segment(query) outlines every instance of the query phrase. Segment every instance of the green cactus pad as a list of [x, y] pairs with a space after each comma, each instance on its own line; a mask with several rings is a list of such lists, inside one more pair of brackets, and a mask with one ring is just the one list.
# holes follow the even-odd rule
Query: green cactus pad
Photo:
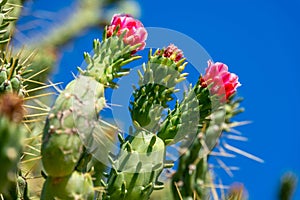
[[132, 53], [139, 45], [132, 46], [126, 45], [123, 41], [123, 35], [119, 36], [114, 36], [105, 39], [101, 42], [98, 40], [94, 40], [93, 47], [93, 56], [88, 53], [84, 53], [84, 58], [87, 64], [86, 70], [81, 70], [83, 69], [78, 68], [82, 75], [94, 77], [97, 81], [105, 85], [105, 86], [114, 88], [117, 85], [112, 81], [116, 78], [118, 78], [128, 74], [130, 70], [122, 67], [127, 64], [135, 60], [140, 58], [140, 56], [133, 56]]
[[0, 94], [2, 94], [8, 92], [13, 92], [19, 95], [20, 96], [24, 96], [26, 92], [24, 85], [23, 87], [22, 69], [23, 65], [19, 63], [19, 59], [17, 58], [12, 58], [9, 60], [7, 60], [6, 56], [3, 52], [2, 55], [2, 67], [0, 67]]
[[78, 172], [74, 171], [71, 175], [64, 177], [47, 177], [47, 178], [44, 184], [41, 196], [41, 200], [51, 200], [55, 199], [66, 200], [93, 200], [94, 198], [94, 193], [92, 181], [90, 174], [85, 174]]
[[157, 127], [159, 122], [162, 117], [162, 111], [167, 107], [167, 103], [173, 99], [172, 94], [176, 92], [175, 85], [180, 82], [184, 80], [187, 74], [181, 73], [187, 63], [184, 63], [185, 58], [177, 62], [173, 60], [162, 55], [163, 49], [160, 54], [158, 49], [152, 56], [152, 51], [150, 50], [148, 63], [143, 65], [144, 75], [140, 72], [139, 73], [140, 78], [139, 83], [140, 88], [136, 89], [133, 94], [134, 98], [134, 101], [130, 102], [130, 109], [132, 120], [138, 123], [138, 125], [150, 131], [154, 131], [155, 127]]
[[154, 134], [143, 132], [145, 131], [140, 131], [135, 134], [134, 138], [132, 135], [122, 146], [122, 150], [117, 159], [113, 164], [113, 168], [111, 171], [109, 179], [108, 178], [107, 193], [104, 199], [148, 199], [153, 190], [161, 186], [157, 179], [164, 167], [165, 147], [163, 141]]
[[8, 29], [9, 31], [9, 25], [16, 20], [17, 20], [17, 18], [12, 16], [13, 15], [12, 12], [16, 5], [14, 5], [10, 3], [8, 3], [8, 0], [2, 0], [0, 3], [0, 44], [3, 48], [8, 43], [10, 39]]
[[175, 108], [171, 112], [170, 110], [164, 121], [160, 124], [160, 128], [157, 134], [165, 143], [167, 145], [173, 144], [183, 139], [183, 138], [187, 138], [191, 141], [195, 138], [197, 134], [199, 129], [200, 111], [197, 97], [192, 88], [190, 88], [181, 103], [176, 102]]
[[81, 154], [82, 143], [78, 135], [74, 133], [69, 133], [63, 132], [57, 133], [58, 132], [51, 134], [51, 137], [47, 141], [43, 143], [42, 152], [42, 160], [44, 168], [46, 172], [49, 176], [60, 177], [68, 175], [72, 173], [76, 166]]
[[89, 122], [97, 119], [97, 113], [105, 106], [104, 91], [103, 85], [95, 81], [91, 78], [85, 77], [80, 77], [69, 83], [64, 91], [58, 97], [48, 117], [44, 131], [42, 149], [42, 159], [45, 171], [48, 174], [55, 177], [59, 177], [69, 175], [75, 168], [82, 152], [83, 144], [79, 135], [78, 132], [82, 131], [82, 134], [85, 134], [84, 130], [89, 131], [86, 127]]
[[8, 188], [10, 184], [16, 181], [17, 164], [18, 164], [20, 158], [22, 147], [21, 140], [25, 133], [23, 129], [20, 125], [16, 124], [5, 117], [1, 115], [0, 120], [0, 158], [1, 162], [0, 179], [0, 193], [6, 193]]

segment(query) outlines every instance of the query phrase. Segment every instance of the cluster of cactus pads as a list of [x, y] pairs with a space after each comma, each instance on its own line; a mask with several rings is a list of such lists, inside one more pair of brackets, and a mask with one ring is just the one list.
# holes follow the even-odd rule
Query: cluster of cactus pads
[[[197, 82], [187, 86], [182, 99], [174, 99], [180, 85], [187, 80], [188, 74], [186, 68], [188, 64], [183, 52], [173, 44], [156, 50], [150, 49], [147, 62], [142, 65], [142, 70], [138, 71], [139, 78], [137, 85], [133, 86], [132, 98], [128, 104], [132, 123], [129, 130], [123, 130], [105, 121], [100, 112], [110, 107], [106, 90], [118, 90], [118, 79], [131, 73], [128, 64], [140, 58], [137, 53], [145, 48], [147, 32], [142, 23], [129, 15], [121, 14], [115, 15], [110, 25], [104, 29], [102, 41], [96, 38], [93, 42], [93, 54], [84, 53], [85, 68], [78, 67], [78, 75], [62, 90], [56, 88], [55, 84], [47, 85], [31, 79], [42, 72], [35, 72], [30, 62], [34, 53], [25, 56], [20, 52], [16, 54], [10, 49], [9, 23], [16, 19], [9, 15], [14, 5], [2, 0], [0, 4], [0, 122], [0, 194], [2, 199], [30, 199], [32, 193], [28, 187], [28, 178], [24, 174], [37, 163], [29, 167], [24, 163], [41, 160], [42, 189], [35, 197], [45, 200], [61, 199], [66, 200], [70, 199], [83, 200], [87, 199], [120, 200], [151, 199], [154, 190], [160, 190], [169, 183], [170, 198], [187, 200], [196, 199], [208, 199], [211, 194], [215, 198], [215, 181], [209, 163], [212, 150], [219, 147], [223, 132], [229, 132], [241, 123], [231, 121], [233, 117], [243, 111], [239, 106], [241, 99], [236, 97], [236, 92], [239, 85], [238, 78], [235, 74], [229, 72], [226, 64], [209, 62], [205, 73], [199, 77]], [[59, 93], [51, 108], [47, 109], [36, 98], [50, 95], [36, 92], [54, 85]], [[40, 136], [34, 134], [35, 122], [40, 124], [43, 120], [41, 144], [27, 145], [31, 151], [24, 151], [24, 141], [33, 141]], [[229, 191], [226, 199], [244, 199], [242, 188]], [[170, 146], [175, 147], [179, 152], [178, 160], [169, 159], [167, 150]], [[47, 113], [32, 113], [30, 109], [43, 111]], [[27, 100], [41, 106], [26, 105]], [[32, 119], [36, 116], [47, 116], [41, 120]], [[162, 177], [167, 175], [170, 179], [164, 182]], [[40, 154], [34, 158], [32, 151]]]
[[[108, 137], [107, 129], [99, 127], [103, 123], [99, 112], [107, 107], [105, 93], [106, 88], [118, 89], [116, 79], [129, 74], [129, 69], [123, 66], [141, 57], [134, 54], [143, 49], [147, 33], [142, 24], [128, 15], [115, 15], [110, 26], [105, 29], [102, 41], [94, 40], [92, 55], [85, 53], [84, 57], [87, 65], [86, 69], [78, 68], [80, 74], [67, 85], [66, 89], [59, 94], [47, 118], [43, 133], [43, 138], [41, 150], [45, 181], [40, 199], [149, 199], [153, 190], [162, 189], [164, 185], [159, 178], [164, 169], [173, 167], [173, 161], [166, 160], [166, 149], [168, 145], [179, 143], [190, 143], [190, 151], [185, 152], [180, 159], [177, 172], [173, 176], [173, 187], [180, 181], [184, 182], [184, 186], [178, 186], [179, 192], [174, 188], [174, 198], [178, 198], [178, 194], [185, 199], [192, 198], [196, 190], [198, 198], [203, 199], [209, 192], [199, 181], [205, 183], [209, 173], [207, 160], [210, 150], [214, 147], [226, 125], [230, 123], [228, 116], [233, 116], [236, 111], [236, 107], [225, 110], [225, 105], [233, 104], [232, 99], [227, 98], [223, 101], [224, 94], [211, 92], [214, 85], [200, 77], [198, 82], [187, 91], [182, 101], [177, 101], [174, 110], [169, 109], [170, 103], [178, 90], [176, 86], [181, 82], [185, 80], [188, 74], [184, 72], [187, 63], [182, 51], [174, 45], [159, 49], [154, 52], [150, 49], [147, 63], [143, 64], [143, 72], [139, 71], [140, 80], [138, 86], [134, 87], [133, 96], [129, 108], [132, 120], [132, 126], [130, 130], [122, 131], [115, 129], [115, 134], [118, 138], [120, 147], [117, 152], [101, 149], [103, 145], [98, 146], [97, 151], [107, 152], [106, 156], [110, 163], [106, 166], [95, 158], [93, 144], [95, 133], [103, 138]], [[236, 91], [238, 84], [236, 76], [222, 69], [211, 69], [220, 70], [219, 76], [224, 76], [227, 82], [216, 87], [227, 87], [224, 89]], [[167, 116], [162, 113], [169, 108]], [[193, 163], [195, 174], [190, 169]], [[211, 68], [220, 67], [212, 64]], [[206, 144], [207, 152], [202, 146]]]

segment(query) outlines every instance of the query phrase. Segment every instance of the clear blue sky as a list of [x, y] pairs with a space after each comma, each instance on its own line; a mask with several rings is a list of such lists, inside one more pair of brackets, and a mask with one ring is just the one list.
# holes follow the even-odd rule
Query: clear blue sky
[[[242, 120], [252, 120], [252, 124], [239, 128], [250, 141], [242, 143], [235, 143], [235, 145], [264, 159], [264, 164], [257, 163], [241, 156], [233, 160], [226, 160], [227, 164], [236, 165], [240, 167], [239, 171], [234, 172], [234, 177], [231, 179], [224, 175], [225, 183], [229, 184], [234, 181], [243, 182], [248, 190], [251, 200], [269, 200], [276, 199], [277, 189], [280, 177], [285, 171], [290, 170], [300, 175], [300, 132], [299, 128], [300, 118], [300, 93], [299, 80], [300, 66], [299, 62], [300, 54], [300, 19], [299, 15], [300, 1], [296, 0], [281, 1], [277, 0], [195, 0], [177, 1], [165, 0], [140, 0], [142, 11], [141, 21], [148, 27], [162, 27], [176, 30], [189, 36], [201, 44], [212, 57], [214, 61], [220, 61], [228, 64], [230, 70], [239, 75], [242, 86], [239, 90], [239, 95], [245, 97], [243, 104], [247, 111], [238, 118]], [[67, 74], [82, 62], [82, 51], [90, 49], [91, 40], [100, 33], [96, 30], [92, 30], [68, 45], [63, 49], [62, 59], [60, 63], [62, 67], [54, 77], [55, 81], [67, 81], [71, 79]], [[36, 0], [37, 9], [57, 10], [71, 1], [48, 1]], [[298, 188], [294, 199], [300, 199], [300, 191]], [[76, 46], [77, 51], [73, 52]]]

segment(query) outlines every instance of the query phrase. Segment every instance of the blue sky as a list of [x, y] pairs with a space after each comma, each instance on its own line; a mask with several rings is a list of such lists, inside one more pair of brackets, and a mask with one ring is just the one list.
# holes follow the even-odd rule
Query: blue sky
[[[300, 19], [299, 15], [300, 1], [296, 0], [281, 1], [277, 0], [217, 0], [181, 1], [141, 0], [140, 3], [142, 11], [141, 20], [146, 27], [160, 27], [172, 29], [191, 37], [204, 47], [214, 61], [220, 61], [226, 63], [232, 71], [239, 75], [242, 86], [239, 90], [239, 95], [246, 98], [242, 105], [247, 110], [237, 118], [243, 120], [250, 120], [254, 123], [238, 128], [250, 140], [246, 142], [231, 143], [246, 151], [254, 154], [265, 160], [265, 163], [261, 164], [240, 156], [232, 160], [226, 160], [227, 164], [240, 166], [240, 171], [235, 171], [232, 179], [224, 175], [225, 183], [237, 182], [243, 182], [249, 193], [250, 199], [255, 200], [259, 199], [266, 200], [276, 199], [277, 189], [280, 177], [284, 172], [290, 170], [300, 175], [300, 132], [299, 128], [300, 112], [299, 62], [300, 54]], [[75, 66], [80, 65], [82, 61], [82, 51], [90, 49], [92, 39], [100, 36], [98, 30], [91, 30], [64, 47], [62, 51], [62, 59], [59, 63], [61, 67], [54, 77], [54, 81], [69, 81], [72, 76], [66, 75], [71, 71], [75, 71]], [[36, 0], [36, 9], [43, 9], [54, 10], [62, 8], [72, 1], [53, 1], [46, 3], [48, 1]], [[300, 192], [298, 188], [294, 199], [300, 199]]]
[[[153, 1], [141, 1], [142, 11], [141, 19], [146, 26], [152, 26], [170, 28], [186, 34], [194, 39], [202, 45], [214, 60], [226, 63], [232, 71], [239, 75], [242, 86], [239, 90], [239, 95], [246, 98], [242, 105], [247, 109], [239, 118], [245, 120], [250, 120], [254, 122], [238, 129], [250, 140], [245, 143], [236, 143], [235, 145], [264, 159], [266, 163], [260, 164], [240, 156], [233, 160], [228, 160], [227, 164], [239, 165], [240, 170], [235, 172], [232, 180], [242, 182], [248, 190], [250, 199], [276, 199], [277, 189], [280, 177], [285, 171], [290, 170], [300, 175], [300, 132], [298, 127], [300, 107], [300, 89], [298, 81], [299, 71], [300, 19], [297, 13], [300, 8], [300, 1], [280, 1], [244, 0], [166, 1], [151, 0]], [[294, 199], [300, 199], [299, 188]]]

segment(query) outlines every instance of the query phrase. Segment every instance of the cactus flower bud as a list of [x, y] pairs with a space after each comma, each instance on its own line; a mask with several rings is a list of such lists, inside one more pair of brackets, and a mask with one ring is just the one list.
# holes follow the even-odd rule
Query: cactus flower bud
[[138, 20], [127, 14], [118, 14], [114, 15], [112, 20], [110, 26], [107, 27], [107, 37], [111, 37], [118, 27], [118, 29], [117, 36], [121, 35], [125, 30], [127, 32], [126, 33], [124, 37], [124, 43], [128, 44], [132, 46], [138, 44], [142, 44], [136, 50], [136, 51], [144, 49], [146, 44], [145, 41], [147, 37], [147, 32], [142, 23]]
[[229, 97], [236, 92], [237, 87], [241, 85], [238, 80], [238, 76], [236, 74], [228, 72], [228, 66], [225, 64], [219, 62], [213, 63], [213, 62], [209, 60], [205, 75], [200, 79], [200, 83], [202, 87], [212, 86], [209, 89], [212, 95], [216, 94], [221, 95], [219, 96], [224, 95], [224, 96], [221, 100], [226, 101], [224, 100], [228, 100]]
[[166, 57], [171, 58], [169, 59], [176, 61], [174, 62], [178, 62], [181, 58], [182, 59], [184, 55], [183, 54], [182, 50], [181, 50], [176, 46], [174, 44], [170, 44], [164, 51], [163, 56]]

